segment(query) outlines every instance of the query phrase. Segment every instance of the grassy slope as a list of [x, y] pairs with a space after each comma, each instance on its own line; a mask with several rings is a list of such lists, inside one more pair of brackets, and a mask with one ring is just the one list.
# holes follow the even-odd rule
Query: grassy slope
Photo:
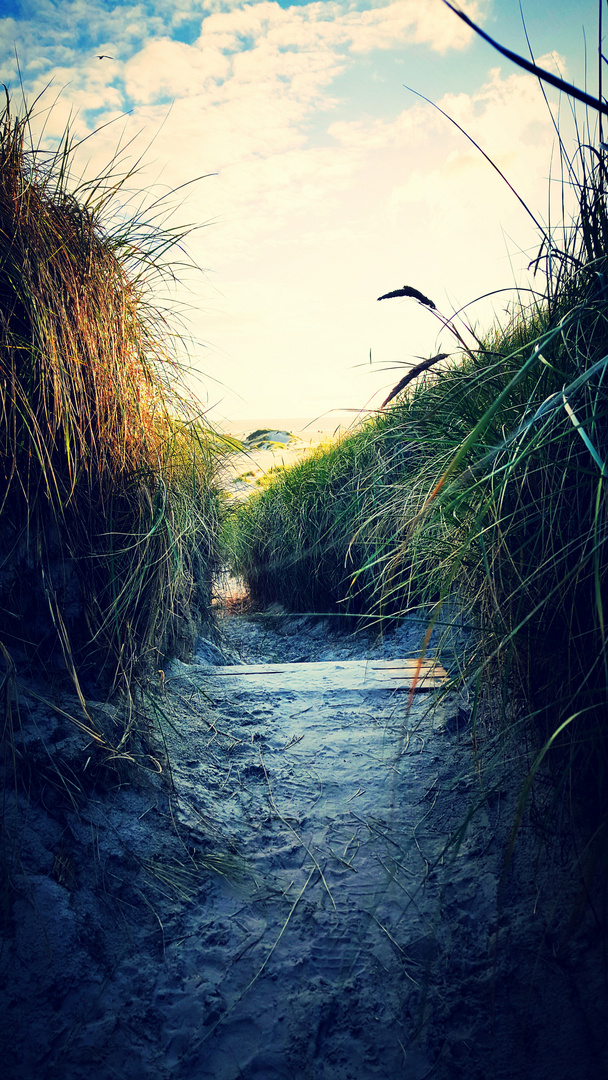
[[226, 531], [234, 569], [246, 579], [255, 597], [262, 602], [276, 600], [296, 610], [337, 610], [368, 620], [397, 617], [418, 603], [435, 604], [456, 592], [484, 630], [482, 670], [495, 672], [498, 659], [505, 685], [514, 684], [532, 722], [554, 746], [558, 783], [566, 794], [574, 784], [603, 819], [607, 757], [608, 663], [605, 645], [608, 556], [606, 510], [608, 446], [608, 290], [606, 282], [606, 235], [605, 172], [593, 159], [582, 180], [580, 220], [567, 232], [560, 252], [553, 245], [543, 294], [529, 308], [518, 307], [508, 326], [495, 328], [478, 347], [462, 350], [446, 370], [425, 375], [392, 406], [326, 452], [287, 471], [235, 512]]
[[[164, 655], [189, 649], [201, 622], [209, 613], [219, 517], [216, 476], [221, 448], [196, 409], [183, 395], [172, 330], [153, 303], [152, 278], [170, 272], [164, 256], [183, 237], [113, 213], [113, 202], [125, 182], [111, 173], [83, 187], [69, 174], [74, 146], [68, 132], [57, 152], [48, 154], [32, 142], [29, 113], [14, 117], [8, 97], [0, 123], [0, 648], [9, 667], [39, 675], [67, 669], [78, 690], [84, 676], [106, 688], [119, 687], [130, 699], [140, 675], [160, 667]], [[124, 750], [126, 731], [113, 733], [113, 743]]]

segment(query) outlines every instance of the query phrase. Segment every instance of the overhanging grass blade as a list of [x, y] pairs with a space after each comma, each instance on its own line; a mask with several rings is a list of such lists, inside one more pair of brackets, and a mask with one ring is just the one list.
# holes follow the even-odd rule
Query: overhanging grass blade
[[605, 464], [587, 434], [582, 424], [581, 424], [569, 403], [564, 391], [562, 397], [564, 408], [575, 429], [580, 436], [600, 471], [602, 478], [606, 476]]

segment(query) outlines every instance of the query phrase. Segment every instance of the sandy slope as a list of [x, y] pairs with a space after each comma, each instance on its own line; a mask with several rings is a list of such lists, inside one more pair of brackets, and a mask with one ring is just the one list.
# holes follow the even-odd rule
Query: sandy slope
[[40, 704], [31, 710], [39, 728], [29, 738], [29, 757], [41, 766], [29, 775], [30, 799], [19, 796], [20, 818], [6, 817], [13, 838], [7, 933], [1, 960], [3, 1061], [11, 1078], [231, 1080], [241, 1077], [341, 1080], [450, 1078], [602, 1078], [607, 1075], [606, 996], [596, 924], [589, 910], [578, 927], [568, 924], [576, 890], [568, 849], [554, 845], [552, 870], [535, 871], [536, 837], [529, 814], [507, 871], [503, 859], [514, 814], [513, 784], [523, 765], [516, 752], [475, 757], [466, 696], [436, 706], [421, 693], [408, 714], [405, 695], [378, 691], [328, 690], [311, 683], [274, 693], [231, 679], [212, 679], [209, 660], [321, 660], [415, 654], [423, 629], [413, 622], [385, 640], [333, 638], [326, 624], [273, 613], [258, 619], [240, 615], [224, 622], [228, 644], [221, 658], [204, 642], [194, 665], [173, 664], [158, 695], [174, 787], [149, 773], [143, 786], [102, 772], [87, 800], [68, 798], [49, 763], [56, 754], [64, 775], [77, 766], [82, 744], [70, 726], [51, 737], [51, 717]]
[[314, 419], [290, 418], [278, 419], [258, 418], [226, 425], [225, 433], [244, 443], [253, 431], [264, 429], [279, 432], [289, 432], [294, 437], [287, 445], [271, 449], [256, 449], [230, 455], [226, 462], [223, 479], [224, 488], [239, 498], [247, 498], [263, 478], [272, 471], [294, 465], [322, 444], [335, 439], [357, 421], [357, 413], [348, 415], [342, 414]]

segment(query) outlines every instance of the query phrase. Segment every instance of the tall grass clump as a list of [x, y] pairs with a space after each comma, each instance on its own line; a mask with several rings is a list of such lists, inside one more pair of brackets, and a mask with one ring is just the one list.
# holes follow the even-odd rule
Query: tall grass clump
[[608, 610], [608, 221], [606, 148], [587, 130], [569, 157], [562, 142], [564, 190], [575, 196], [576, 212], [557, 232], [543, 234], [536, 264], [536, 294], [518, 294], [507, 322], [466, 346], [459, 332], [456, 351], [441, 371], [436, 368], [396, 397], [393, 404], [330, 450], [288, 471], [238, 511], [230, 526], [234, 563], [261, 600], [276, 599], [301, 610], [322, 609], [346, 610], [373, 622], [397, 618], [418, 604], [432, 605], [435, 619], [455, 595], [480, 634], [471, 676], [493, 686], [505, 726], [522, 725], [538, 749], [525, 792], [530, 791], [536, 771], [550, 762], [554, 771], [553, 805], [595, 822], [590, 852], [606, 851], [608, 760], [608, 656], [606, 645]]
[[[373, 416], [331, 444], [319, 447], [304, 459], [281, 472], [226, 518], [225, 537], [234, 571], [244, 578], [254, 599], [261, 605], [277, 601], [294, 611], [320, 611], [341, 616], [354, 623], [397, 615], [420, 597], [418, 584], [411, 580], [405, 590], [385, 589], [384, 580], [406, 521], [417, 514], [432, 486], [434, 473], [429, 472], [427, 490], [420, 487], [434, 453], [447, 465], [452, 441], [438, 430], [431, 449], [421, 438], [415, 420], [400, 409]], [[420, 478], [420, 486], [412, 487], [412, 477]]]
[[199, 410], [191, 408], [182, 386], [172, 330], [151, 297], [154, 273], [167, 273], [166, 251], [183, 237], [115, 210], [127, 177], [118, 175], [118, 163], [95, 181], [78, 183], [71, 173], [77, 144], [67, 130], [57, 150], [46, 153], [32, 136], [33, 110], [14, 115], [8, 93], [0, 124], [0, 641], [19, 669], [41, 674], [64, 669], [79, 685], [84, 678], [129, 694], [140, 676], [159, 667], [166, 653], [187, 649], [210, 606], [211, 579], [215, 564], [218, 509], [215, 481], [217, 448]]
[[[404, 442], [400, 431], [379, 420], [326, 445], [321, 446], [299, 462], [269, 479], [269, 483], [226, 518], [225, 535], [234, 570], [245, 578], [254, 600], [262, 604], [278, 601], [293, 610], [338, 612], [350, 616], [367, 610], [376, 587], [376, 574], [364, 572], [367, 559], [372, 563], [383, 543], [392, 551], [391, 524], [384, 513], [375, 514], [375, 507], [386, 507], [417, 450]], [[357, 587], [350, 587], [354, 568], [359, 572]]]

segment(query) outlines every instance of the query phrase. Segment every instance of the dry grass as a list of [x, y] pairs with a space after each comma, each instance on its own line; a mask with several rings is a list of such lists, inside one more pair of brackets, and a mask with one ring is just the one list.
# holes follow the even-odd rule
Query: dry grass
[[[83, 679], [131, 696], [138, 677], [159, 667], [166, 653], [187, 650], [210, 607], [219, 506], [214, 480], [221, 446], [183, 390], [173, 331], [153, 303], [151, 277], [167, 272], [166, 253], [184, 234], [166, 232], [137, 218], [117, 225], [111, 210], [126, 178], [115, 179], [111, 166], [101, 178], [82, 186], [70, 173], [75, 146], [68, 131], [58, 149], [48, 154], [32, 140], [32, 110], [14, 116], [8, 94], [0, 120], [0, 620], [3, 642], [19, 668], [38, 674], [67, 670], [86, 710]], [[116, 742], [122, 747], [127, 728]]]

